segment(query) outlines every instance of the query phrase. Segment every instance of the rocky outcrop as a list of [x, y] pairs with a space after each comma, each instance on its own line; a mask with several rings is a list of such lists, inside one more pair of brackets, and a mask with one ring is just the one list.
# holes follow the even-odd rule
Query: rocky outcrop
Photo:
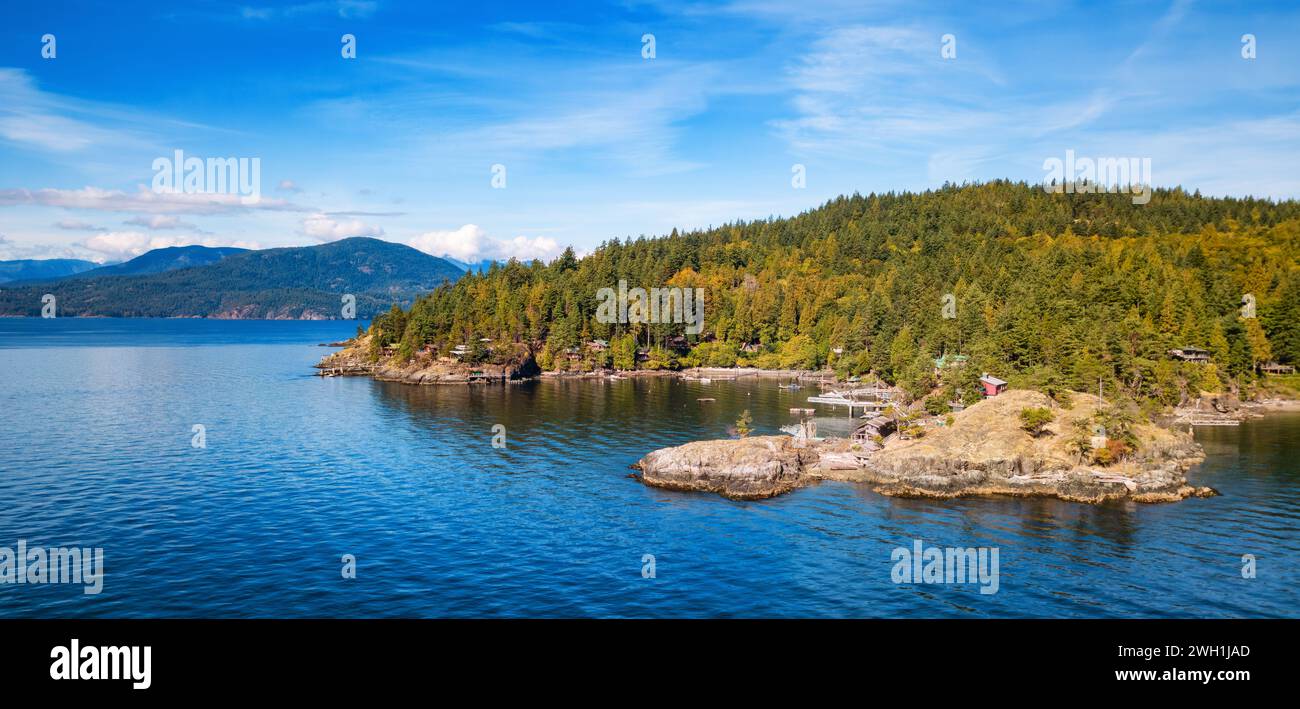
[[654, 451], [643, 458], [637, 465], [646, 484], [676, 490], [713, 492], [735, 499], [760, 499], [784, 493], [806, 483], [807, 472], [818, 456], [811, 449], [797, 447], [793, 439], [787, 436], [769, 436], [726, 440], [700, 441]]
[[489, 382], [510, 382], [538, 376], [541, 370], [531, 356], [523, 356], [504, 364], [470, 364], [434, 358], [424, 353], [405, 361], [393, 355], [373, 361], [369, 353], [369, 336], [364, 336], [350, 342], [344, 349], [326, 356], [316, 366], [322, 376], [370, 376], [379, 380], [418, 384]]
[[[890, 495], [943, 498], [972, 495], [1043, 495], [1081, 502], [1098, 502], [1122, 498], [1151, 502], [1214, 494], [1211, 489], [1188, 486], [1184, 473], [1204, 456], [1190, 434], [1139, 422], [1133, 429], [1139, 446], [1124, 462], [1103, 467], [1088, 465], [1069, 451], [1067, 441], [1077, 422], [1087, 422], [1103, 403], [1095, 396], [1075, 393], [1072, 407], [1063, 408], [1039, 392], [1012, 391], [979, 403], [954, 417], [954, 426], [935, 429], [922, 438], [898, 442], [867, 458], [857, 477], [875, 484], [878, 491]], [[1019, 427], [1019, 412], [1026, 408], [1048, 408], [1055, 418], [1039, 436], [1031, 436]]]
[[[1211, 488], [1189, 486], [1184, 473], [1204, 456], [1190, 435], [1145, 424], [1137, 426], [1139, 449], [1125, 462], [1105, 467], [1087, 466], [1067, 452], [1064, 435], [1078, 418], [1087, 420], [1101, 402], [1082, 394], [1070, 409], [1063, 409], [1041, 394], [1021, 390], [984, 401], [955, 416], [952, 427], [938, 427], [921, 439], [891, 442], [878, 452], [868, 452], [850, 441], [833, 439], [804, 443], [790, 437], [761, 437], [738, 440], [702, 441], [652, 452], [639, 462], [645, 484], [674, 489], [708, 491], [739, 499], [770, 497], [824, 479], [870, 484], [879, 493], [894, 496], [941, 498], [984, 495], [1045, 496], [1093, 504], [1121, 498], [1139, 502], [1165, 502], [1217, 494]], [[1056, 419], [1040, 436], [1031, 436], [1019, 427], [1019, 410], [1028, 407], [1053, 408]]]

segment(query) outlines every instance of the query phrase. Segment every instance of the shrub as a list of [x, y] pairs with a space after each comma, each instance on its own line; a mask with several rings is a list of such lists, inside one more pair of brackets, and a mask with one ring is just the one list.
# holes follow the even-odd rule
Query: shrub
[[1040, 408], [1030, 407], [1020, 410], [1021, 428], [1027, 432], [1032, 436], [1037, 437], [1043, 432], [1045, 426], [1054, 420], [1054, 415], [1048, 408]]

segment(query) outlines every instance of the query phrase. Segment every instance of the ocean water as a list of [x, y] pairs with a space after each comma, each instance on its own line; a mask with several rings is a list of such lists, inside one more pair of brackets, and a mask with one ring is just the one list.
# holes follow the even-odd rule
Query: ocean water
[[[723, 435], [746, 408], [760, 433], [776, 433], [811, 392], [781, 392], [771, 380], [704, 384], [663, 378], [616, 381], [541, 381], [514, 386], [418, 387], [353, 378], [316, 378], [310, 366], [329, 350], [318, 345], [352, 335], [356, 323], [177, 320], [0, 319], [0, 547], [101, 547], [106, 567], [101, 594], [87, 596], [78, 584], [0, 584], [0, 617], [1300, 617], [1300, 415], [1278, 415], [1233, 428], [1199, 429], [1209, 459], [1189, 477], [1224, 494], [1165, 505], [1086, 505], [1041, 499], [906, 500], [882, 497], [863, 486], [828, 482], [765, 501], [748, 502], [648, 488], [629, 478], [629, 465], [654, 448]], [[998, 592], [981, 594], [979, 584], [894, 584], [894, 549], [916, 543], [998, 549]], [[822, 410], [821, 431], [847, 429], [843, 411]], [[342, 578], [344, 554], [356, 557], [356, 578]], [[1255, 558], [1255, 578], [1242, 578], [1243, 554]], [[204, 426], [207, 447], [194, 448], [194, 424]], [[491, 445], [497, 424], [505, 427], [505, 449]]]

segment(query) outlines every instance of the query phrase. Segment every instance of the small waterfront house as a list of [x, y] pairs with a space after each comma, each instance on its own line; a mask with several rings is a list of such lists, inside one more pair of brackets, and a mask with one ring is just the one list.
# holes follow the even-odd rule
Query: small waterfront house
[[646, 348], [639, 348], [636, 350], [635, 357], [636, 361], [641, 362], [647, 362], [650, 358], [649, 350]]
[[855, 429], [852, 436], [853, 440], [861, 442], [866, 441], [872, 441], [877, 437], [884, 438], [894, 431], [895, 427], [895, 423], [892, 418], [884, 416], [877, 416], [862, 423]]
[[744, 353], [758, 353], [761, 349], [761, 344], [758, 342], [747, 342], [740, 347], [740, 351]]
[[566, 358], [570, 361], [578, 361], [581, 357], [581, 351], [576, 347], [569, 347], [571, 348], [566, 348], [565, 353]]
[[689, 351], [690, 345], [686, 337], [681, 335], [676, 335], [668, 338], [665, 343], [668, 348], [680, 352], [684, 352]]
[[1295, 367], [1291, 365], [1283, 365], [1276, 362], [1270, 362], [1260, 366], [1260, 371], [1266, 374], [1278, 375], [1281, 374], [1291, 374], [1295, 372]]
[[1210, 358], [1208, 350], [1194, 347], [1183, 347], [1169, 350], [1169, 354], [1173, 357], [1182, 361], [1200, 363], [1209, 362]]
[[968, 360], [968, 356], [960, 354], [949, 354], [945, 353], [934, 360], [934, 374], [940, 377], [945, 369], [964, 366]]
[[594, 352], [602, 352], [608, 349], [609, 345], [607, 341], [602, 339], [596, 339], [588, 342], [588, 349]]
[[1006, 390], [1007, 386], [1007, 382], [992, 376], [985, 372], [979, 380], [983, 389], [983, 393], [986, 398], [996, 396]]
[[470, 353], [470, 348], [466, 345], [462, 344], [456, 346], [452, 349], [450, 354], [457, 359], [464, 357]]

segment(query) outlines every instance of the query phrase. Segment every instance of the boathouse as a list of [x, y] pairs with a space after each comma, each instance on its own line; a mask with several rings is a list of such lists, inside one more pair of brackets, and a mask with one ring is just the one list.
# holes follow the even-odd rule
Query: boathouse
[[855, 429], [852, 435], [853, 440], [861, 442], [868, 441], [874, 441], [877, 437], [884, 438], [895, 430], [895, 423], [892, 418], [885, 416], [878, 416], [864, 422]]

